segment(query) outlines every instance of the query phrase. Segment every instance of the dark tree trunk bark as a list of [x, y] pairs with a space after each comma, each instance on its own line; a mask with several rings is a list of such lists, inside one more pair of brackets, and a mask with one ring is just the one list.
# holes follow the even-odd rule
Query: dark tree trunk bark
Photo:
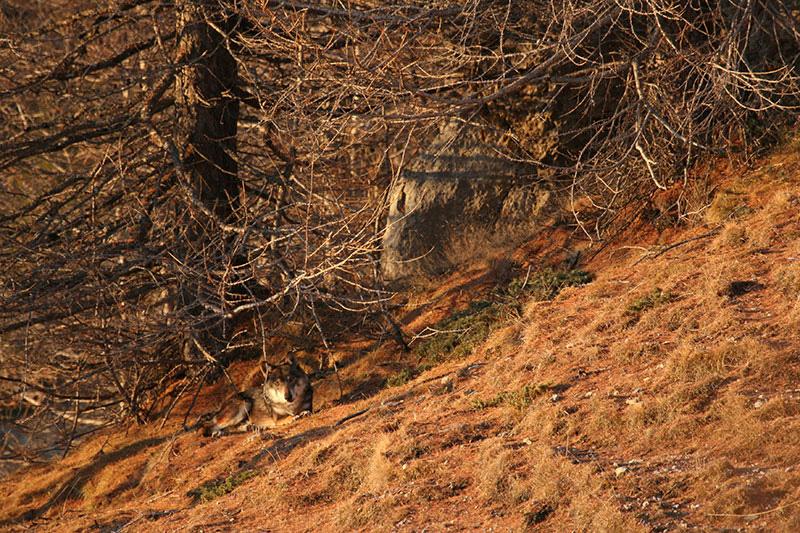
[[224, 6], [216, 0], [179, 0], [179, 26], [178, 61], [188, 64], [182, 68], [177, 79], [176, 103], [179, 107], [178, 129], [180, 138], [176, 139], [186, 171], [191, 175], [194, 189], [203, 203], [224, 222], [233, 223], [240, 203], [241, 186], [236, 158], [236, 140], [239, 111], [239, 100], [231, 95], [236, 93], [238, 84], [237, 63], [229, 51], [226, 32], [230, 32], [235, 23], [224, 11]]
[[[236, 156], [239, 101], [236, 97], [238, 82], [237, 63], [230, 51], [229, 33], [235, 28], [236, 20], [226, 12], [224, 1], [212, 0], [178, 0], [178, 62], [180, 69], [177, 76], [175, 101], [178, 114], [175, 140], [187, 185], [205, 209], [190, 208], [181, 224], [187, 238], [185, 260], [190, 267], [180, 290], [181, 303], [191, 319], [190, 335], [217, 358], [230, 339], [231, 329], [218, 310], [225, 310], [236, 275], [221, 275], [227, 268], [241, 264], [241, 254], [235, 254], [234, 238], [221, 227], [226, 224], [236, 224], [242, 203], [243, 187], [238, 175], [238, 165]], [[184, 349], [184, 357], [195, 351], [190, 338]]]

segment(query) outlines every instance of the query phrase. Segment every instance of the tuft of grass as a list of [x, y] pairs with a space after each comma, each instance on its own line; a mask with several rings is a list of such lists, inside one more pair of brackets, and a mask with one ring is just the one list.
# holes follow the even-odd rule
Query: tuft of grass
[[363, 457], [356, 457], [358, 462], [348, 462], [338, 465], [328, 480], [328, 487], [330, 491], [335, 494], [353, 494], [357, 492], [364, 480], [364, 470], [362, 462]]
[[190, 490], [187, 494], [193, 498], [195, 502], [208, 502], [232, 492], [237, 487], [258, 474], [257, 470], [248, 469], [230, 475], [224, 478], [219, 478], [205, 482], [197, 488]]
[[460, 358], [469, 354], [489, 336], [493, 325], [501, 319], [503, 314], [503, 308], [502, 304], [482, 300], [471, 303], [468, 308], [445, 319], [436, 324], [433, 329], [437, 331], [435, 335], [416, 346], [414, 350], [421, 362], [420, 370], [425, 370], [445, 361]]
[[800, 266], [794, 263], [788, 265], [776, 268], [776, 272], [775, 277], [776, 285], [785, 297], [790, 300], [797, 300], [800, 296]]
[[409, 498], [405, 496], [381, 495], [370, 493], [365, 493], [357, 496], [348, 501], [337, 504], [335, 511], [337, 524], [341, 530], [390, 530], [384, 526], [397, 523], [407, 516], [409, 512], [406, 503]]
[[527, 384], [515, 391], [506, 391], [499, 393], [492, 398], [486, 399], [474, 398], [471, 402], [473, 410], [481, 410], [506, 405], [511, 407], [520, 412], [528, 408], [533, 402], [537, 398], [543, 395], [551, 388], [550, 384], [542, 383], [536, 384]]
[[511, 281], [505, 291], [506, 297], [517, 298], [523, 297], [536, 301], [552, 300], [565, 288], [573, 286], [580, 286], [590, 283], [593, 279], [591, 273], [581, 270], [557, 270], [550, 268], [546, 268], [529, 277], [520, 277]]
[[763, 346], [756, 340], [746, 337], [735, 342], [726, 342], [709, 348], [690, 345], [679, 347], [672, 356], [671, 365], [673, 373], [679, 378], [686, 381], [699, 381], [712, 377], [723, 377], [736, 368], [748, 365], [753, 366], [758, 362], [763, 351]]
[[664, 291], [660, 288], [655, 288], [650, 292], [630, 302], [626, 309], [625, 314], [632, 316], [638, 316], [650, 309], [675, 300], [675, 295], [669, 291]]
[[718, 224], [747, 215], [753, 211], [747, 203], [748, 197], [746, 192], [733, 189], [726, 189], [717, 193], [706, 212], [706, 221], [711, 224]]
[[386, 387], [394, 387], [401, 386], [405, 384], [414, 378], [416, 374], [411, 368], [405, 368], [386, 379]]
[[511, 490], [516, 481], [515, 468], [515, 457], [513, 451], [503, 448], [498, 442], [488, 442], [482, 449], [480, 456], [478, 460], [480, 465], [477, 478], [477, 488], [481, 496], [486, 502], [505, 503], [511, 500]]
[[[522, 302], [533, 299], [539, 301], [552, 299], [566, 287], [584, 285], [592, 280], [591, 274], [581, 270], [560, 271], [548, 268], [540, 271], [533, 275], [514, 279], [503, 289], [497, 292], [493, 300], [480, 300], [471, 303], [469, 307], [437, 323], [433, 328], [437, 333], [419, 344], [413, 349], [421, 363], [417, 371], [424, 371], [443, 362], [467, 356], [488, 337], [497, 324], [514, 315], [519, 316]], [[401, 383], [403, 376], [399, 374], [393, 382]]]

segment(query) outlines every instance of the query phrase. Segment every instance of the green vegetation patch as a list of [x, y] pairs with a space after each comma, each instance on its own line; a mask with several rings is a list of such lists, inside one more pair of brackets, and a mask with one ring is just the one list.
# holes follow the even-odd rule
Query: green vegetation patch
[[196, 502], [208, 502], [230, 493], [237, 487], [258, 474], [256, 470], [249, 469], [240, 471], [224, 478], [218, 478], [204, 483], [198, 487], [189, 491], [188, 495], [193, 497]]
[[732, 219], [743, 217], [753, 212], [753, 210], [748, 204], [748, 193], [744, 190], [740, 191], [733, 189], [726, 189], [717, 193], [711, 203], [706, 212], [705, 219], [712, 224], [720, 224]]
[[527, 384], [515, 391], [504, 391], [499, 393], [493, 397], [488, 399], [474, 398], [471, 403], [474, 410], [481, 410], [506, 405], [511, 407], [518, 411], [522, 412], [530, 406], [536, 398], [540, 397], [551, 389], [551, 385], [546, 383], [538, 383], [536, 384]]
[[414, 350], [423, 364], [429, 368], [444, 361], [463, 357], [469, 354], [487, 338], [496, 324], [521, 311], [521, 302], [532, 300], [540, 301], [554, 299], [565, 287], [585, 285], [592, 280], [591, 274], [582, 270], [574, 270], [562, 271], [546, 268], [530, 276], [520, 277], [513, 280], [504, 288], [496, 293], [492, 301], [483, 300], [474, 302], [465, 310], [458, 312], [436, 324], [433, 328], [437, 333], [417, 345]]
[[660, 288], [655, 288], [654, 290], [630, 302], [624, 313], [630, 316], [636, 316], [640, 315], [646, 311], [653, 308], [675, 300], [675, 295], [669, 291], [664, 291]]
[[408, 382], [416, 376], [413, 370], [409, 368], [405, 368], [390, 377], [386, 380], [386, 386], [390, 387], [394, 387], [401, 386]]
[[779, 288], [783, 295], [790, 299], [797, 299], [800, 295], [800, 267], [796, 264], [790, 264], [779, 268], [778, 268], [775, 276], [776, 282], [776, 286]]
[[434, 334], [415, 346], [414, 351], [421, 362], [420, 369], [425, 370], [445, 361], [466, 356], [488, 337], [494, 323], [498, 322], [503, 317], [503, 305], [499, 302], [482, 301], [471, 302], [467, 309], [456, 313], [433, 326]]
[[573, 286], [579, 286], [587, 284], [592, 281], [591, 273], [581, 270], [557, 270], [550, 268], [546, 268], [529, 277], [520, 277], [513, 280], [505, 290], [507, 296], [513, 298], [524, 297], [529, 300], [540, 301], [552, 300], [565, 288]]
[[462, 358], [472, 353], [480, 344], [484, 342], [493, 330], [512, 316], [519, 316], [524, 302], [532, 300], [539, 301], [554, 299], [565, 287], [585, 285], [592, 280], [592, 274], [582, 270], [559, 270], [547, 268], [537, 272], [514, 279], [509, 284], [494, 292], [491, 299], [472, 302], [468, 307], [440, 321], [430, 328], [430, 335], [414, 344], [413, 351], [417, 355], [418, 364], [417, 368], [406, 368], [386, 379], [386, 385], [390, 387], [401, 386], [421, 373], [446, 361]]

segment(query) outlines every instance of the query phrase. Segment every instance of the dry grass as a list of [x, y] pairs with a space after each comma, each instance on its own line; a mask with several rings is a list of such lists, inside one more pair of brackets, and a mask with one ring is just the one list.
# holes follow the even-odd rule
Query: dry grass
[[691, 382], [702, 382], [710, 378], [719, 378], [727, 376], [734, 371], [754, 362], [759, 354], [759, 345], [750, 338], [743, 341], [732, 342], [728, 341], [716, 346], [700, 346], [693, 344], [683, 344], [670, 354], [669, 363], [669, 370], [676, 380]]
[[[800, 328], [800, 158], [784, 158], [782, 164], [767, 164], [752, 178], [729, 183], [706, 217], [722, 223], [718, 235], [708, 236], [709, 227], [684, 229], [665, 244], [692, 239], [660, 256], [660, 237], [633, 244], [652, 253], [640, 261], [641, 253], [599, 255], [586, 267], [598, 276], [591, 284], [563, 289], [554, 299], [536, 297], [527, 283], [492, 273], [490, 265], [453, 276], [413, 296], [400, 313], [409, 332], [455, 323], [458, 333], [428, 346], [428, 364], [388, 343], [376, 347], [365, 342], [340, 345], [336, 354], [344, 389], [341, 401], [334, 376], [316, 382], [319, 412], [272, 436], [205, 440], [179, 433], [171, 440], [152, 428], [147, 435], [104, 435], [86, 444], [64, 461], [9, 480], [2, 488], [8, 518], [43, 504], [62, 486], [77, 487], [42, 514], [37, 526], [43, 530], [80, 529], [138, 518], [137, 530], [228, 527], [240, 529], [321, 530], [417, 531], [427, 527], [562, 531], [631, 531], [690, 527], [793, 531], [800, 527], [800, 451], [796, 445], [800, 429]], [[207, 503], [193, 504], [189, 489], [245, 471], [259, 472]], [[730, 292], [732, 281], [759, 282], [758, 290]], [[160, 435], [164, 440], [114, 456], [135, 442]], [[368, 406], [369, 412], [335, 428], [334, 421]], [[232, 368], [236, 380], [244, 379], [252, 367]], [[70, 485], [76, 471], [87, 473], [85, 481]], [[147, 518], [150, 509], [171, 513]], [[103, 468], [90, 467], [105, 456]]]
[[559, 516], [560, 528], [584, 531], [645, 531], [631, 516], [624, 514], [610, 501], [607, 484], [588, 465], [575, 465], [551, 452], [531, 445], [513, 450], [506, 449], [494, 442], [489, 442], [482, 451], [479, 462], [480, 475], [478, 486], [481, 497], [491, 504], [498, 505], [506, 509], [523, 510], [521, 528], [535, 526], [534, 517], [545, 509]]

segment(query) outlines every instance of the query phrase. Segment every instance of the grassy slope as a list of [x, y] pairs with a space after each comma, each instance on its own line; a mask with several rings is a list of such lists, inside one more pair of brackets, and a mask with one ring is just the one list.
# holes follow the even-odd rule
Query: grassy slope
[[[800, 531], [800, 173], [800, 156], [790, 151], [771, 157], [744, 178], [724, 183], [708, 215], [711, 224], [671, 234], [667, 243], [632, 237], [584, 265], [597, 276], [589, 285], [565, 289], [552, 301], [525, 301], [493, 325], [491, 335], [469, 354], [427, 368], [389, 343], [376, 347], [360, 341], [341, 347], [343, 401], [333, 376], [317, 384], [318, 413], [272, 435], [203, 439], [178, 431], [180, 416], [161, 429], [156, 426], [100, 435], [57, 464], [38, 466], [16, 475], [2, 484], [0, 519], [19, 519], [23, 511], [38, 510], [16, 527], [63, 531], [90, 528], [154, 531], [268, 528], [275, 531], [336, 529], [405, 530], [464, 528], [633, 531], [688, 526]], [[419, 292], [406, 304], [405, 326], [415, 332], [462, 308], [509, 277], [501, 261], [453, 276], [432, 292]], [[547, 251], [531, 245], [515, 257], [524, 263]], [[225, 392], [220, 384], [209, 389], [204, 406], [213, 405]], [[249, 363], [231, 369], [238, 381], [253, 377]], [[335, 421], [367, 406], [370, 411], [337, 427]], [[387, 377], [399, 386], [381, 387]], [[731, 281], [758, 282], [732, 287]]]

